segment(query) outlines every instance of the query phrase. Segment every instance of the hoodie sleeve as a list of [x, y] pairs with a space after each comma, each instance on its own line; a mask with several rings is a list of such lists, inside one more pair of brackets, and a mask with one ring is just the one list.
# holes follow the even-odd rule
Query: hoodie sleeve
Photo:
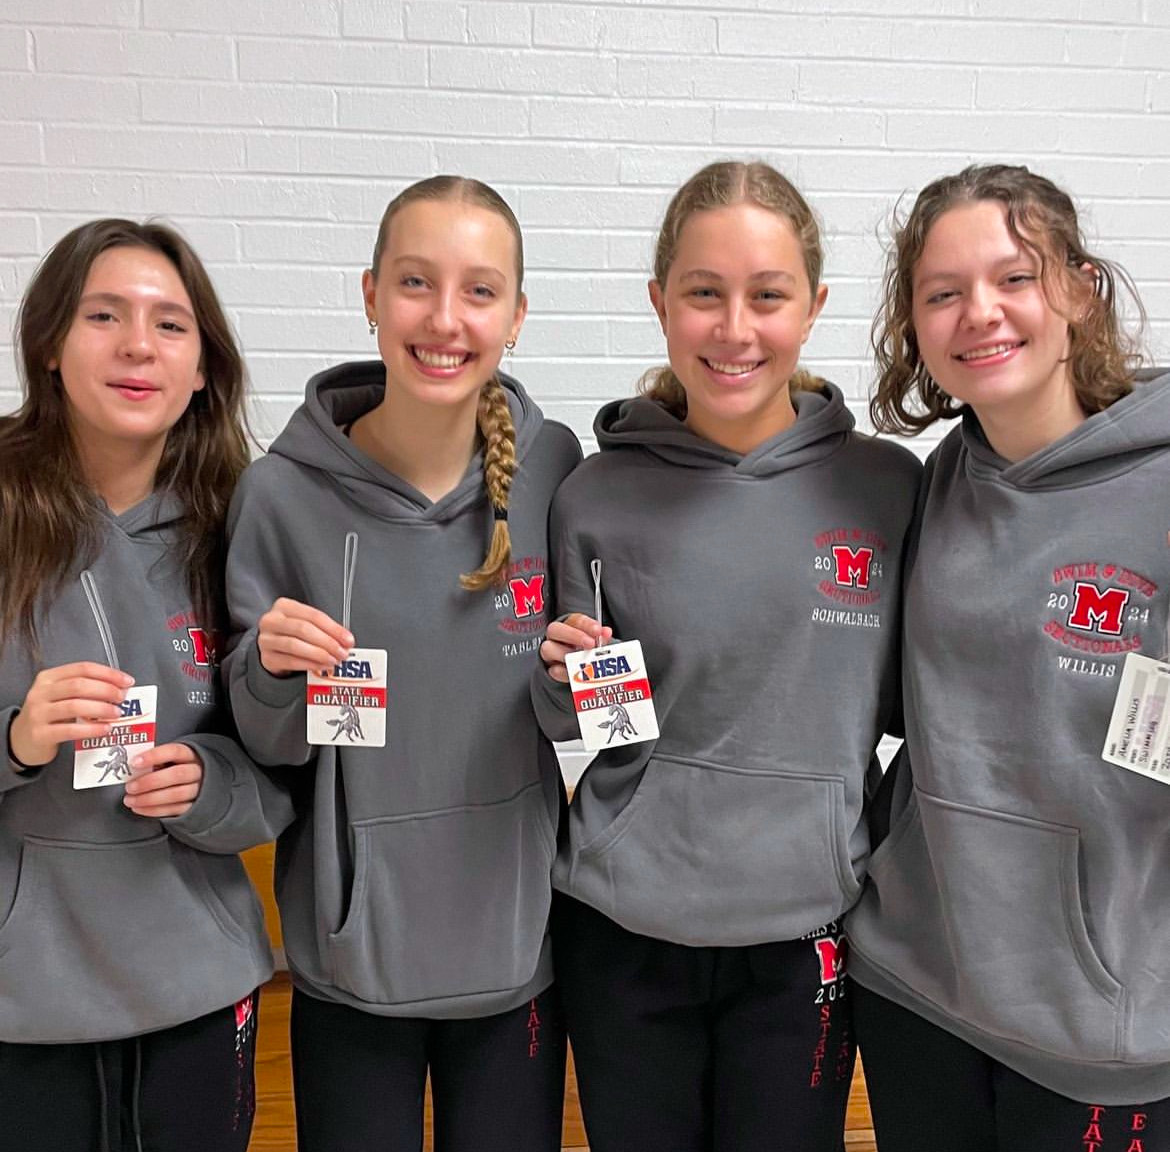
[[[593, 594], [588, 562], [581, 554], [578, 541], [572, 529], [573, 519], [562, 489], [554, 500], [550, 516], [550, 548], [553, 595], [553, 617], [559, 619], [572, 612], [594, 613]], [[532, 703], [539, 725], [550, 740], [561, 742], [578, 739], [580, 734], [569, 686], [553, 679], [542, 661], [537, 660], [531, 681]]]
[[0, 731], [5, 732], [5, 753], [7, 764], [0, 776], [0, 799], [7, 792], [28, 784], [40, 777], [44, 766], [25, 769], [12, 759], [8, 743], [8, 732], [12, 722], [19, 711], [19, 705], [0, 709]]
[[222, 667], [236, 724], [245, 749], [261, 766], [304, 765], [315, 755], [306, 738], [305, 678], [301, 674], [284, 677], [272, 676], [260, 663], [257, 641], [257, 621], [281, 595], [304, 600], [292, 561], [294, 544], [280, 536], [280, 526], [287, 516], [270, 493], [274, 479], [271, 470], [260, 472], [264, 459], [250, 466], [238, 486], [228, 516], [228, 552], [226, 570], [226, 587], [232, 633]]
[[212, 853], [233, 854], [274, 839], [293, 821], [294, 811], [290, 795], [263, 770], [257, 767], [232, 737], [214, 733], [199, 733], [180, 740], [197, 752], [203, 764], [203, 780], [197, 800], [183, 816], [163, 819], [162, 823], [170, 835], [194, 848]]

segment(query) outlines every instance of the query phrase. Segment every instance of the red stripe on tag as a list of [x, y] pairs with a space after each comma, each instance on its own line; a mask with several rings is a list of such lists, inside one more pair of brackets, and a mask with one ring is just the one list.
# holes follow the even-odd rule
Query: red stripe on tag
[[311, 705], [338, 706], [351, 702], [355, 707], [386, 708], [387, 690], [383, 687], [373, 687], [358, 685], [308, 685], [307, 690], [307, 703]]
[[[611, 702], [623, 704], [651, 699], [651, 691], [648, 679], [629, 680], [573, 692], [574, 705], [577, 711], [588, 710], [606, 705]], [[641, 693], [640, 700], [632, 701], [625, 693]]]

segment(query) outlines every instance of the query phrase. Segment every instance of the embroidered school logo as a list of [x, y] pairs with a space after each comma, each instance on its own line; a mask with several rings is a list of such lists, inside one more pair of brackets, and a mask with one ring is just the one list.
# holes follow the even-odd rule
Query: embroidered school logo
[[544, 601], [545, 575], [541, 573], [528, 578], [517, 576], [507, 581], [511, 594], [514, 613], [517, 619], [522, 619], [535, 614], [542, 614], [545, 610]]
[[1051, 574], [1051, 587], [1046, 598], [1048, 617], [1043, 626], [1043, 633], [1064, 650], [1057, 658], [1060, 670], [1072, 673], [1112, 678], [1117, 674], [1118, 660], [1130, 651], [1142, 649], [1142, 629], [1150, 620], [1149, 602], [1157, 592], [1157, 586], [1142, 574], [1114, 562], [1081, 561], [1054, 567]]
[[887, 550], [887, 543], [877, 532], [859, 527], [838, 527], [818, 533], [814, 539], [814, 572], [817, 576], [817, 592], [840, 607], [813, 607], [812, 618], [814, 622], [842, 626], [873, 628], [881, 628], [881, 617], [878, 611], [858, 611], [873, 608], [881, 598], [880, 584], [884, 573], [884, 555]]
[[507, 634], [510, 640], [500, 646], [503, 656], [511, 657], [536, 651], [547, 624], [548, 602], [547, 564], [544, 556], [524, 556], [513, 561], [507, 571], [501, 587], [494, 593], [494, 606], [499, 630]]
[[219, 634], [202, 627], [191, 610], [186, 610], [175, 614], [166, 620], [166, 626], [170, 634], [173, 651], [179, 655], [181, 671], [189, 678], [203, 684], [212, 683], [219, 660]]
[[872, 548], [866, 547], [852, 548], [846, 545], [835, 545], [832, 549], [835, 582], [838, 586], [868, 589], [874, 553]]

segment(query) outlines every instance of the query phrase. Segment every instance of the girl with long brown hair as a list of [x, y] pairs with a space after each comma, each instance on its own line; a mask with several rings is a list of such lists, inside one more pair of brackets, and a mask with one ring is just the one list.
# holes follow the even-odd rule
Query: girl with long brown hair
[[575, 436], [544, 418], [518, 382], [498, 371], [502, 355], [516, 340], [526, 313], [520, 229], [505, 201], [480, 181], [440, 175], [413, 185], [388, 204], [363, 284], [365, 312], [381, 358], [332, 368], [310, 380], [304, 405], [242, 483], [232, 517], [228, 588], [237, 636], [229, 662], [233, 703], [246, 745], [261, 762], [280, 766], [297, 802], [298, 819], [277, 843], [277, 890], [293, 983], [292, 1050], [300, 1152], [331, 1152], [340, 1147], [421, 1147], [424, 1084], [431, 1075], [437, 1149], [547, 1152], [559, 1148], [565, 1050], [547, 939], [550, 875], [563, 792], [555, 756], [530, 713], [528, 677], [548, 615], [547, 511], [556, 486], [581, 458]]
[[287, 799], [261, 776], [229, 734], [218, 691], [217, 638], [223, 625], [221, 566], [224, 518], [235, 481], [245, 465], [242, 361], [208, 276], [187, 242], [165, 225], [104, 218], [71, 230], [46, 256], [24, 294], [16, 327], [25, 403], [0, 423], [0, 714], [8, 748], [0, 783], [0, 1063], [0, 1109], [6, 1141], [23, 1149], [80, 1152], [145, 1145], [173, 1150], [246, 1149], [252, 1121], [255, 989], [273, 969], [259, 908], [236, 852], [272, 837], [291, 815]]
[[874, 335], [879, 374], [872, 410], [879, 428], [904, 433], [956, 421], [927, 462], [905, 590], [903, 664], [906, 741], [874, 805], [883, 836], [871, 862], [869, 886], [848, 922], [857, 992], [855, 1010], [878, 1142], [884, 1152], [1147, 1152], [1170, 1148], [1170, 802], [1165, 773], [1167, 614], [1170, 559], [1163, 494], [1170, 488], [1170, 377], [1139, 382], [1137, 344], [1120, 323], [1120, 289], [1132, 286], [1123, 270], [1089, 248], [1072, 198], [1050, 180], [1019, 165], [976, 165], [930, 182], [895, 228]]

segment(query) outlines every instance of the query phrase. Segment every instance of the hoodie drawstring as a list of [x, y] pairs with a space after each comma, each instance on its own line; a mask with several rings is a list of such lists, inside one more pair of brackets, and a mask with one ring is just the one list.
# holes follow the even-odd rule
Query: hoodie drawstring
[[134, 1052], [135, 1058], [131, 1106], [132, 1120], [132, 1130], [135, 1140], [135, 1146], [136, 1152], [143, 1152], [140, 1112], [142, 1072], [142, 1046], [140, 1037], [135, 1037], [134, 1042]]
[[94, 1044], [97, 1083], [99, 1092], [99, 1111], [100, 1137], [99, 1152], [111, 1152], [109, 1138], [109, 1103], [105, 1075], [105, 1069], [101, 1044]]
[[80, 579], [100, 634], [108, 665], [116, 669], [120, 668], [111, 628], [99, 595], [94, 577], [88, 569], [80, 574]]

